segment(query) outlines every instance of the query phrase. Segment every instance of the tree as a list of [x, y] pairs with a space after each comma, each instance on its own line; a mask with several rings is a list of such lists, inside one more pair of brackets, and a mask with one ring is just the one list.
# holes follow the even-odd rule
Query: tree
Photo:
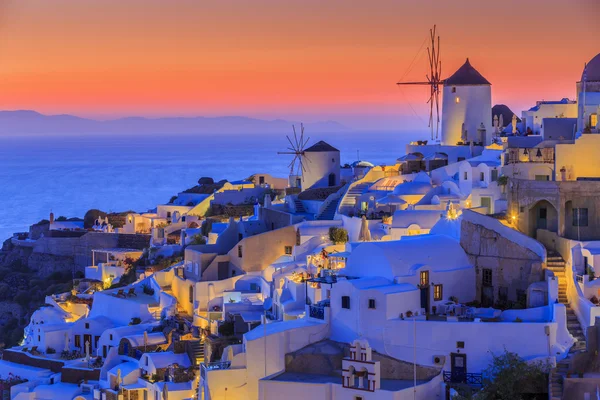
[[91, 228], [99, 217], [105, 218], [107, 215], [106, 213], [100, 210], [96, 209], [89, 209], [84, 216], [84, 228], [87, 229]]
[[329, 237], [332, 242], [336, 244], [342, 244], [347, 243], [349, 239], [347, 230], [343, 228], [335, 227], [330, 227], [329, 230]]
[[504, 354], [499, 356], [493, 355], [493, 360], [484, 372], [483, 385], [481, 392], [476, 394], [475, 398], [479, 400], [515, 400], [543, 398], [547, 399], [547, 374], [550, 369], [549, 365], [540, 362], [532, 363], [528, 363], [516, 354], [505, 350]]
[[206, 244], [206, 239], [201, 234], [197, 234], [193, 236], [192, 237], [192, 241], [191, 239], [190, 245], [202, 245]]

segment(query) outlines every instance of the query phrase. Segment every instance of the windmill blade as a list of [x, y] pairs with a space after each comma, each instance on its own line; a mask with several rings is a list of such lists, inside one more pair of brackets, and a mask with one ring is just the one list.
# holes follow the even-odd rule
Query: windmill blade
[[289, 136], [286, 135], [286, 137], [292, 148], [291, 150], [294, 151], [296, 151], [296, 149], [292, 147], [294, 147], [294, 145], [289, 137]]
[[310, 138], [309, 136], [303, 144], [301, 150], [303, 152], [305, 148], [307, 143], [309, 142]]
[[296, 149], [300, 148], [299, 147], [299, 143], [300, 143], [298, 139], [297, 132], [296, 133], [295, 125], [291, 125], [293, 126], [294, 137]]

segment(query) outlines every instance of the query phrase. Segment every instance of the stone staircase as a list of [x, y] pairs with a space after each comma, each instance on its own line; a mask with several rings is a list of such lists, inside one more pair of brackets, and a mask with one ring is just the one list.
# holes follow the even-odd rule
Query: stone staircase
[[566, 264], [563, 258], [558, 253], [548, 250], [547, 256], [546, 269], [550, 270], [554, 273], [558, 280], [558, 299], [560, 303], [564, 304], [566, 308], [567, 326], [569, 333], [574, 337], [576, 341], [569, 351], [568, 356], [564, 359], [557, 362], [557, 367], [550, 372], [550, 396], [551, 400], [557, 400], [562, 399], [563, 389], [563, 381], [569, 370], [574, 354], [586, 351], [586, 340], [582, 329], [577, 317], [568, 302], [567, 293], [567, 284], [565, 272], [565, 268]]
[[190, 358], [193, 366], [197, 367], [204, 362], [205, 358], [204, 347], [204, 342], [201, 340], [190, 341]]
[[303, 205], [301, 201], [297, 197], [293, 200], [294, 202], [296, 213], [306, 213], [306, 210]]
[[316, 216], [315, 220], [333, 220], [335, 216], [336, 211], [340, 202], [340, 198], [337, 198], [329, 203], [320, 214]]
[[339, 204], [338, 213], [341, 214], [347, 215], [355, 212], [355, 208], [357, 199], [367, 188], [373, 184], [373, 182], [364, 182], [357, 185], [350, 187], [344, 196]]

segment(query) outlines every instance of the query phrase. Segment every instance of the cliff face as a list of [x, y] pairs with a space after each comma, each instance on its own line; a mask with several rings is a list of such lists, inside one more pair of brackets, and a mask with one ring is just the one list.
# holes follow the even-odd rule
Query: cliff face
[[72, 286], [73, 274], [84, 275], [81, 271], [77, 272], [73, 256], [55, 255], [35, 252], [32, 246], [21, 246], [13, 244], [10, 239], [3, 243], [0, 253], [0, 348], [17, 345], [23, 336], [23, 329], [27, 324], [32, 313], [43, 304], [46, 295], [69, 291]]
[[[86, 266], [92, 265], [92, 249], [123, 248], [142, 249], [149, 246], [150, 235], [135, 235], [78, 231], [49, 231], [39, 224], [44, 229], [36, 240], [6, 240], [0, 251], [0, 348], [14, 346], [21, 340], [24, 327], [28, 324], [32, 313], [43, 304], [47, 295], [69, 292], [72, 288], [73, 278], [83, 278]], [[35, 233], [30, 231], [30, 236]]]

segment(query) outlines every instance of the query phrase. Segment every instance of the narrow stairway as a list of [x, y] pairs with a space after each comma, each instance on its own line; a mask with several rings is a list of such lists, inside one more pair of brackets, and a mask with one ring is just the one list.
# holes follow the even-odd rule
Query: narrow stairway
[[195, 341], [190, 341], [191, 353], [191, 357], [193, 365], [193, 366], [197, 367], [204, 362], [205, 357], [204, 348], [204, 342], [201, 340], [193, 340]]
[[296, 213], [306, 213], [306, 211], [301, 201], [297, 197], [296, 199], [295, 197], [294, 202]]
[[347, 215], [351, 213], [355, 213], [355, 210], [357, 199], [367, 188], [373, 184], [372, 182], [365, 182], [352, 187], [351, 187], [343, 197], [339, 206], [339, 213], [342, 214]]
[[567, 326], [569, 333], [574, 337], [576, 341], [569, 351], [568, 356], [564, 359], [557, 362], [557, 367], [550, 372], [551, 392], [549, 397], [553, 400], [562, 399], [563, 389], [563, 381], [566, 376], [571, 364], [574, 354], [586, 351], [586, 340], [579, 322], [573, 310], [568, 302], [567, 293], [567, 284], [565, 272], [565, 268], [566, 264], [563, 258], [556, 252], [548, 250], [548, 254], [546, 268], [554, 273], [558, 280], [558, 299], [560, 303], [564, 304], [566, 308]]
[[319, 215], [317, 215], [316, 220], [332, 220], [334, 219], [337, 208], [340, 202], [340, 198], [339, 197], [338, 199], [331, 201]]

